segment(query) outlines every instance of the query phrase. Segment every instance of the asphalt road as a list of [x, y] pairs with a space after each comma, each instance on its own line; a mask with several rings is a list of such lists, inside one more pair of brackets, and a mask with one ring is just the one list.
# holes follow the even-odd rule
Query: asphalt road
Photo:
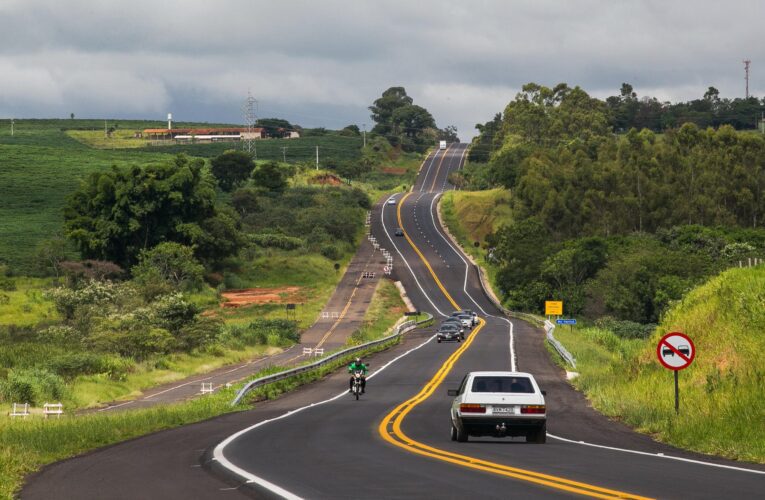
[[[543, 332], [523, 322], [503, 318], [484, 295], [474, 269], [440, 229], [435, 211], [438, 194], [448, 187], [447, 175], [461, 166], [466, 146], [460, 143], [427, 159], [413, 189], [397, 207], [384, 207], [372, 230], [395, 257], [394, 269], [417, 308], [447, 315], [455, 305], [476, 310], [485, 322], [464, 344], [436, 343], [424, 331], [409, 336], [402, 345], [371, 358], [372, 371], [384, 369], [370, 378], [366, 395], [358, 402], [341, 392], [347, 385], [347, 375], [339, 373], [256, 409], [148, 436], [48, 467], [29, 482], [22, 498], [211, 498], [280, 495], [310, 498], [530, 498], [571, 496], [685, 498], [718, 498], [728, 495], [760, 499], [765, 489], [765, 467], [726, 461], [684, 452], [658, 443], [598, 414], [565, 380], [565, 374], [551, 360], [543, 342]], [[467, 444], [450, 441], [446, 388], [455, 388], [467, 370], [509, 368], [532, 372], [548, 395], [548, 443], [531, 445], [516, 439], [471, 439]], [[393, 236], [396, 227], [404, 227], [406, 237]]]

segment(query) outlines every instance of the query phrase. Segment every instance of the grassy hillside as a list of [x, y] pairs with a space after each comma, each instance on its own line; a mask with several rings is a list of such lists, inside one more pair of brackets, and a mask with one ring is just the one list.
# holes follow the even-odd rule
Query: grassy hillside
[[488, 234], [493, 232], [502, 225], [510, 222], [511, 218], [509, 201], [510, 197], [509, 190], [499, 188], [482, 191], [449, 191], [443, 196], [442, 207], [445, 216], [448, 211], [451, 220], [458, 222], [458, 224], [450, 227], [456, 237], [472, 242], [478, 241], [483, 242]]
[[[571, 333], [565, 329], [555, 333], [577, 359], [580, 376], [574, 384], [586, 393], [597, 409], [663, 441], [680, 447], [736, 459], [765, 463], [765, 365], [762, 361], [765, 341], [765, 266], [751, 269], [731, 269], [695, 288], [670, 310], [652, 336], [646, 340], [628, 340], [620, 338], [609, 331], [595, 328], [578, 329]], [[656, 358], [655, 350], [659, 337], [669, 331], [685, 331], [693, 340], [698, 351], [693, 365], [680, 373], [681, 415], [674, 414], [673, 373], [660, 366]]]
[[[493, 283], [497, 272], [497, 267], [487, 260], [486, 256], [485, 240], [486, 236], [505, 224], [512, 222], [512, 215], [510, 211], [510, 191], [501, 188], [482, 191], [450, 191], [444, 194], [440, 202], [441, 213], [445, 224], [464, 250], [469, 253], [488, 274], [490, 282]], [[479, 242], [480, 246], [476, 247], [474, 242]]]

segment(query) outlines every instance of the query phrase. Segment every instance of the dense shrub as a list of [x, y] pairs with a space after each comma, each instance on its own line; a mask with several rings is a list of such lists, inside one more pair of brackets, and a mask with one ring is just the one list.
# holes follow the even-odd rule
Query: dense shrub
[[57, 402], [64, 398], [67, 392], [63, 379], [50, 371], [38, 368], [31, 369], [15, 369], [10, 371], [6, 380], [0, 381], [0, 396], [6, 402], [28, 403], [32, 405], [39, 405], [45, 402]]
[[261, 319], [252, 322], [247, 325], [230, 325], [226, 327], [224, 334], [220, 336], [220, 341], [230, 346], [266, 344], [281, 346], [299, 342], [300, 338], [300, 334], [296, 321], [277, 319]]
[[611, 331], [617, 336], [624, 339], [647, 339], [657, 327], [655, 323], [643, 324], [627, 320], [618, 320], [607, 316], [596, 320], [595, 324], [600, 328]]
[[250, 240], [252, 243], [261, 247], [267, 247], [278, 248], [286, 250], [292, 250], [300, 248], [305, 245], [305, 241], [301, 238], [279, 234], [264, 233], [262, 234], [253, 234], [249, 235]]
[[49, 364], [50, 369], [59, 376], [70, 379], [79, 375], [102, 374], [106, 374], [113, 379], [121, 379], [129, 370], [131, 366], [130, 361], [114, 356], [83, 352], [75, 353], [73, 352], [54, 358]]

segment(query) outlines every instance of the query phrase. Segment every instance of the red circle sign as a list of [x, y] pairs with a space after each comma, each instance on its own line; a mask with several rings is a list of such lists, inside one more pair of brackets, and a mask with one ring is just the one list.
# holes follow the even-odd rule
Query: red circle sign
[[686, 334], [678, 332], [670, 332], [663, 336], [660, 340], [657, 346], [657, 356], [661, 364], [666, 368], [675, 371], [681, 370], [686, 368], [691, 364], [695, 357], [696, 353], [695, 345], [692, 341]]

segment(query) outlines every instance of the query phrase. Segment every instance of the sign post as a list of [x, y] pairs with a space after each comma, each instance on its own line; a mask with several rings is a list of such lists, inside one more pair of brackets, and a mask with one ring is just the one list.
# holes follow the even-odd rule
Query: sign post
[[678, 372], [690, 366], [696, 355], [696, 351], [695, 346], [690, 338], [683, 333], [677, 332], [670, 332], [663, 336], [660, 340], [657, 346], [657, 356], [661, 364], [666, 368], [674, 371], [675, 405], [676, 414], [679, 414], [679, 391]]

